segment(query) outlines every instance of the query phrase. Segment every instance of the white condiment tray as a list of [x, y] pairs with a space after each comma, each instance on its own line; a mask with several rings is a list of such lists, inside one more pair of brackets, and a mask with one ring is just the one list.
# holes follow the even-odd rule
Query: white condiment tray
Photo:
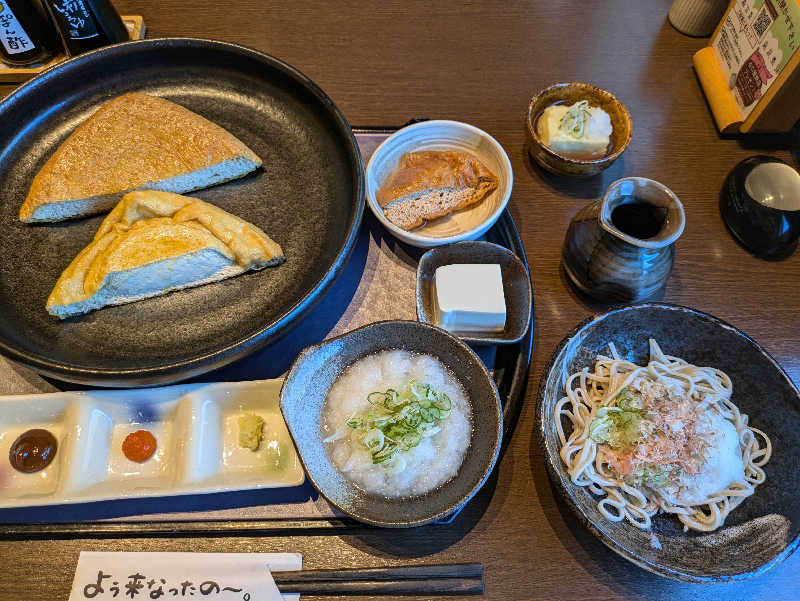
[[[279, 396], [282, 380], [262, 380], [247, 382], [179, 385], [152, 389], [104, 390], [16, 396], [0, 396], [0, 508], [84, 502], [124, 498], [164, 496], [301, 485], [305, 476], [280, 411]], [[20, 434], [32, 428], [42, 428], [50, 431], [59, 442], [54, 460], [44, 469], [30, 474], [15, 470], [8, 459], [10, 447]], [[137, 463], [126, 458], [122, 451], [122, 442], [128, 434], [140, 429], [149, 430], [157, 440], [156, 453], [147, 462]], [[263, 437], [257, 452], [238, 445], [238, 417], [244, 413], [255, 413], [264, 419]]]

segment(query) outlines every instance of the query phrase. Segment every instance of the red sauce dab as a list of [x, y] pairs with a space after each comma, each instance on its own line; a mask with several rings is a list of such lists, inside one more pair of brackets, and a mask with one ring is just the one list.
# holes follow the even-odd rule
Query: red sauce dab
[[155, 437], [149, 431], [143, 430], [137, 430], [126, 437], [122, 445], [122, 449], [125, 456], [132, 461], [141, 463], [146, 461], [154, 454], [157, 445]]

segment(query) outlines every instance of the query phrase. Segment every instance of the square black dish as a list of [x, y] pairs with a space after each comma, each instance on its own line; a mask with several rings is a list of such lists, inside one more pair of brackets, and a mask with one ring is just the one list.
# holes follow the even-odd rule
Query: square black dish
[[[641, 567], [663, 576], [691, 582], [718, 582], [752, 577], [784, 560], [800, 544], [800, 507], [796, 497], [800, 481], [797, 450], [800, 445], [800, 393], [784, 371], [767, 352], [742, 332], [711, 315], [679, 305], [647, 303], [612, 310], [584, 321], [565, 337], [552, 354], [540, 385], [536, 418], [536, 427], [548, 470], [558, 492], [587, 528], [612, 550]], [[653, 531], [641, 530], [626, 521], [612, 522], [605, 519], [596, 506], [600, 497], [573, 483], [560, 457], [560, 444], [554, 420], [555, 405], [564, 394], [565, 379], [570, 374], [593, 365], [598, 354], [609, 355], [608, 344], [613, 343], [621, 357], [640, 365], [648, 364], [648, 338], [655, 338], [665, 354], [681, 358], [695, 365], [718, 368], [730, 376], [733, 388], [731, 400], [749, 419], [748, 424], [765, 432], [773, 442], [772, 457], [764, 468], [767, 480], [729, 514], [723, 526], [711, 533], [683, 532], [679, 521], [673, 516], [663, 514], [653, 517]], [[659, 544], [652, 542], [654, 533]]]
[[511, 344], [520, 341], [526, 334], [532, 318], [532, 289], [529, 271], [523, 262], [513, 252], [499, 245], [483, 241], [465, 241], [431, 249], [421, 257], [417, 271], [416, 293], [417, 315], [420, 322], [437, 326], [433, 298], [433, 280], [437, 268], [445, 265], [458, 264], [500, 264], [506, 308], [506, 321], [504, 331], [495, 333], [452, 333], [467, 343], [478, 345]]

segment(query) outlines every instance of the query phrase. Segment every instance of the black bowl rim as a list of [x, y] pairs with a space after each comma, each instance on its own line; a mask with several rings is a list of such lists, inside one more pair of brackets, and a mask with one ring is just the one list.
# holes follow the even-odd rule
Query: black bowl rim
[[780, 158], [762, 154], [758, 154], [745, 158], [734, 166], [725, 178], [719, 200], [720, 215], [724, 224], [732, 235], [747, 251], [760, 258], [768, 259], [782, 252], [791, 247], [792, 242], [780, 242], [781, 237], [768, 239], [769, 243], [760, 244], [760, 240], [753, 239], [754, 227], [746, 220], [738, 220], [732, 217], [730, 207], [736, 204], [736, 196], [745, 196], [747, 200], [753, 207], [752, 211], [779, 219], [786, 213], [793, 214], [800, 210], [789, 211], [762, 204], [752, 198], [746, 190], [745, 183], [747, 178], [754, 168], [762, 164], [771, 163], [783, 164], [793, 168], [790, 164]]
[[332, 265], [316, 284], [285, 313], [248, 336], [230, 345], [205, 354], [180, 361], [151, 367], [120, 369], [86, 368], [69, 365], [27, 353], [11, 346], [0, 340], [0, 354], [49, 376], [76, 383], [115, 387], [144, 386], [173, 383], [220, 367], [247, 355], [280, 337], [318, 302], [342, 272], [353, 250], [363, 216], [365, 189], [365, 173], [360, 151], [352, 129], [341, 111], [327, 94], [307, 76], [291, 65], [271, 55], [246, 46], [218, 40], [188, 37], [166, 37], [132, 41], [102, 47], [67, 60], [46, 70], [19, 87], [0, 102], [0, 116], [8, 105], [24, 102], [29, 95], [38, 93], [38, 87], [60, 73], [77, 65], [105, 60], [107, 56], [136, 54], [139, 50], [157, 49], [163, 51], [177, 48], [211, 49], [253, 58], [281, 72], [305, 89], [328, 109], [342, 138], [348, 142], [345, 150], [351, 160], [352, 175], [355, 186], [354, 194], [355, 210], [349, 223], [346, 238], [338, 250]]
[[759, 209], [763, 209], [767, 213], [778, 215], [786, 213], [799, 213], [800, 209], [781, 209], [760, 203], [754, 199], [746, 192], [745, 183], [747, 178], [752, 171], [760, 165], [770, 163], [779, 163], [787, 166], [799, 173], [797, 168], [780, 158], [762, 154], [758, 154], [745, 158], [733, 167], [726, 178], [726, 190], [729, 194], [734, 190], [731, 190], [731, 186], [745, 194], [749, 200], [758, 205]]
[[630, 552], [615, 541], [601, 532], [573, 501], [561, 478], [562, 467], [554, 465], [554, 460], [547, 451], [545, 421], [545, 417], [542, 413], [547, 382], [557, 357], [565, 346], [581, 331], [593, 323], [602, 320], [611, 314], [652, 308], [679, 311], [690, 313], [731, 331], [753, 345], [760, 353], [770, 361], [794, 391], [797, 398], [800, 398], [800, 392], [791, 379], [776, 360], [759, 344], [749, 336], [734, 326], [708, 313], [683, 305], [671, 303], [646, 302], [636, 304], [615, 306], [603, 312], [591, 316], [583, 320], [565, 335], [552, 352], [543, 370], [537, 395], [535, 426], [539, 448], [544, 457], [547, 470], [561, 497], [584, 526], [605, 545], [619, 555], [638, 566], [655, 574], [675, 580], [694, 583], [717, 583], [747, 580], [774, 567], [791, 555], [800, 544], [800, 533], [795, 537], [781, 552], [762, 565], [751, 571], [719, 576], [703, 576], [663, 566], [643, 559]]
[[481, 240], [465, 240], [451, 244], [432, 248], [424, 253], [419, 260], [416, 272], [416, 306], [418, 320], [422, 323], [435, 326], [430, 315], [425, 311], [422, 301], [422, 285], [423, 265], [434, 255], [446, 248], [471, 245], [483, 245], [491, 247], [496, 251], [509, 256], [512, 263], [518, 264], [526, 275], [527, 285], [526, 307], [528, 311], [523, 311], [525, 317], [519, 333], [511, 338], [499, 338], [491, 334], [485, 336], [450, 334], [465, 342], [476, 345], [515, 344], [519, 342], [527, 333], [530, 326], [533, 303], [532, 286], [530, 272], [527, 266], [513, 251], [499, 244]]
[[[284, 379], [280, 394], [280, 408], [296, 450], [308, 479], [317, 491], [332, 505], [347, 515], [357, 520], [371, 525], [392, 528], [401, 528], [421, 526], [438, 520], [462, 508], [479, 492], [493, 471], [498, 461], [502, 445], [503, 429], [503, 412], [498, 390], [494, 381], [483, 362], [469, 346], [445, 330], [426, 323], [410, 320], [382, 320], [373, 322], [305, 348], [298, 354]], [[361, 331], [389, 324], [405, 327], [418, 327], [435, 331], [446, 336], [454, 344], [466, 350], [490, 384], [495, 396], [496, 404], [497, 425], [491, 460], [479, 481], [475, 483], [468, 493], [457, 502], [434, 514], [410, 521], [392, 521], [374, 520], [361, 515], [349, 508], [336, 503], [328, 497], [323, 489], [314, 478], [305, 461], [296, 441], [291, 421], [287, 417], [284, 410], [284, 389], [290, 380], [292, 372], [299, 363], [322, 348]], [[440, 489], [435, 489], [417, 497], [434, 494]], [[398, 497], [398, 502], [408, 501], [409, 497]], [[386, 347], [387, 351], [394, 347]]]

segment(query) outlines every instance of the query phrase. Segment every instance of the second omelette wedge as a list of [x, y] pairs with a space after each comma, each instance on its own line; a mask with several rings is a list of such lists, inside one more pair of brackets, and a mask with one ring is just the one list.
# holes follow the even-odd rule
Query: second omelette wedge
[[104, 306], [128, 303], [182, 289], [201, 285], [280, 263], [285, 259], [281, 247], [258, 227], [215, 206], [198, 199], [160, 191], [136, 191], [127, 194], [104, 220], [91, 243], [79, 253], [61, 275], [46, 303], [48, 312], [62, 319], [94, 310]]

